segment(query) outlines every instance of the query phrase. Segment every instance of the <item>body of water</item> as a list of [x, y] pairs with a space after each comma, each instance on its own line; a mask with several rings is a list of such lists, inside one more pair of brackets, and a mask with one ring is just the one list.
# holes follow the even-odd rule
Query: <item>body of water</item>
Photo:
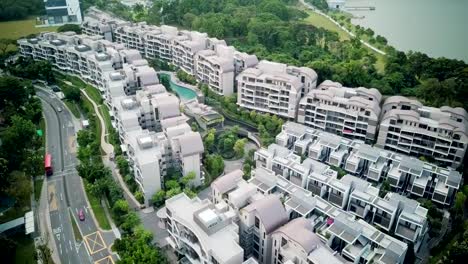
[[171, 80], [171, 76], [167, 74], [163, 73], [160, 74], [160, 75], [168, 77], [170, 81], [170, 87], [179, 97], [182, 101], [186, 101], [197, 98], [197, 96], [196, 92], [191, 89], [181, 86], [175, 83]]
[[346, 6], [374, 6], [376, 9], [372, 11], [368, 10], [359, 11], [353, 10], [347, 11], [357, 16], [364, 16], [364, 18], [352, 19], [353, 23], [358, 24], [367, 28], [372, 28], [376, 34], [382, 35], [388, 40], [389, 44], [400, 50], [405, 51], [413, 50], [422, 52], [434, 57], [444, 57], [463, 60], [468, 63], [468, 0], [347, 0]]

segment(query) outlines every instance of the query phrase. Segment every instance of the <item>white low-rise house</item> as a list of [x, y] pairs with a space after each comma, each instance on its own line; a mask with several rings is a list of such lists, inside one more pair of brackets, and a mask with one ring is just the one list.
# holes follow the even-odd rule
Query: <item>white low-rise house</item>
[[[336, 167], [340, 168], [346, 172], [374, 183], [379, 183], [386, 180], [394, 191], [401, 193], [408, 193], [415, 197], [427, 197], [433, 201], [446, 206], [452, 203], [456, 192], [460, 187], [462, 180], [461, 174], [454, 169], [442, 167], [375, 146], [366, 145], [363, 141], [348, 139], [299, 124], [288, 122], [283, 125], [283, 131], [275, 138], [278, 144], [270, 152], [262, 149], [255, 154], [256, 166], [272, 169], [272, 163], [275, 158], [280, 159], [288, 156], [292, 152], [307, 154], [307, 158], [329, 164], [331, 168]], [[317, 186], [310, 189], [317, 195], [323, 195], [323, 187], [328, 177], [314, 177]], [[302, 151], [308, 147], [308, 151]]]
[[382, 96], [375, 88], [369, 89], [361, 87], [357, 88], [350, 88], [344, 87], [339, 83], [327, 80], [320, 84], [317, 88], [310, 91], [301, 99], [297, 118], [298, 122], [308, 126], [353, 139], [359, 139], [368, 142], [375, 142], [380, 112], [380, 104]]
[[310, 89], [315, 89], [317, 80], [317, 75], [313, 69], [302, 67], [300, 68], [263, 60], [258, 63], [255, 67], [247, 68], [236, 77], [238, 96], [237, 104], [247, 109], [273, 114], [292, 120], [296, 118], [299, 103], [301, 96], [308, 93]]
[[383, 148], [408, 155], [417, 157], [424, 156], [433, 159], [439, 163], [457, 169], [463, 162], [468, 145], [468, 113], [462, 107], [454, 108], [446, 106], [438, 108], [423, 106], [419, 101], [400, 96], [392, 96], [386, 100], [383, 105], [377, 145]]
[[428, 210], [424, 208], [416, 201], [394, 193], [388, 193], [385, 198], [386, 200], [391, 201], [398, 201], [400, 205], [400, 211], [394, 232], [396, 236], [401, 237], [405, 241], [414, 243], [415, 250], [419, 249], [426, 233], [428, 228], [427, 223], [427, 216]]
[[187, 263], [234, 264], [243, 263], [243, 259], [244, 253], [242, 248], [239, 244], [239, 228], [235, 221], [236, 216], [236, 212], [232, 210], [225, 204], [220, 204], [214, 205], [208, 200], [201, 200], [197, 198], [190, 199], [183, 193], [166, 200], [166, 212], [167, 216], [166, 223], [168, 228], [170, 245], [178, 252], [184, 256], [184, 260], [180, 263]]
[[326, 0], [329, 9], [345, 10], [346, 0]]
[[312, 225], [310, 221], [304, 218], [297, 218], [277, 229], [272, 235], [273, 245], [271, 254], [274, 260], [270, 263], [277, 264], [288, 263], [288, 261], [298, 264], [316, 263], [317, 264], [323, 263], [332, 264], [341, 264], [346, 262], [332, 251], [312, 230]]
[[263, 264], [271, 263], [272, 259], [271, 253], [272, 247], [272, 242], [271, 235], [276, 229], [287, 222], [288, 218], [285, 210], [278, 196], [271, 195], [256, 201], [241, 209], [239, 214], [240, 222], [240, 244], [244, 249], [244, 258], [253, 257], [260, 263]]

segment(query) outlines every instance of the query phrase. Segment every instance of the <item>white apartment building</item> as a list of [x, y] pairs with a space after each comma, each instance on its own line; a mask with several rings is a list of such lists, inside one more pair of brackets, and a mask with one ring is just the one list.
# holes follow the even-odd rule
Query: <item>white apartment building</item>
[[90, 7], [87, 11], [86, 15], [81, 26], [83, 34], [90, 35], [101, 35], [105, 40], [109, 41], [113, 41], [113, 33], [117, 27], [129, 24], [130, 23], [120, 19], [112, 16], [94, 7]]
[[39, 60], [48, 60], [55, 66], [62, 70], [77, 74], [83, 79], [97, 86], [110, 109], [111, 118], [114, 117], [114, 124], [118, 131], [122, 150], [130, 162], [136, 179], [148, 202], [154, 193], [162, 189], [167, 167], [173, 166], [185, 175], [192, 171], [196, 173], [196, 178], [192, 184], [198, 186], [203, 181], [203, 176], [200, 170], [201, 158], [204, 150], [200, 134], [193, 132], [186, 122], [188, 118], [180, 112], [179, 99], [174, 95], [167, 93], [164, 87], [160, 85], [156, 73], [141, 56], [137, 49], [126, 49], [122, 44], [114, 44], [106, 40], [101, 36], [88, 36], [71, 33], [58, 34], [54, 33], [45, 33], [34, 39], [23, 39], [18, 41], [22, 55]]
[[178, 29], [175, 27], [164, 25], [159, 26], [161, 27], [153, 27], [144, 34], [145, 52], [145, 56], [149, 59], [159, 59], [170, 62], [172, 61], [172, 42], [174, 38], [178, 35]]
[[380, 104], [382, 96], [375, 88], [369, 89], [361, 87], [357, 88], [350, 88], [344, 87], [339, 83], [327, 80], [320, 84], [317, 88], [312, 90], [300, 100], [297, 122], [338, 135], [353, 139], [359, 139], [368, 142], [374, 142], [377, 134], [377, 130], [380, 113]]
[[457, 168], [463, 163], [468, 144], [468, 113], [462, 108], [453, 108], [446, 106], [440, 108], [436, 108], [423, 106], [420, 102], [400, 96], [392, 96], [386, 100], [383, 106], [377, 145], [383, 148], [408, 155], [418, 157], [423, 156], [434, 160], [440, 164]]
[[202, 50], [197, 53], [195, 61], [196, 63], [195, 67], [196, 77], [200, 82], [207, 84], [212, 91], [219, 95], [228, 96], [234, 92], [234, 76], [235, 72], [234, 57], [234, 48], [230, 46], [228, 47], [225, 43], [214, 45], [214, 50], [208, 49]]
[[71, 24], [69, 23], [78, 24], [82, 23], [82, 18], [79, 0], [43, 0], [46, 12], [47, 24], [52, 25]]
[[206, 33], [202, 33], [193, 31], [180, 31], [178, 36], [175, 37], [172, 41], [172, 64], [181, 69], [187, 73], [194, 76], [196, 75], [196, 68], [195, 57], [198, 52], [207, 48], [208, 42], [208, 37]]
[[225, 204], [220, 204], [214, 205], [208, 200], [201, 200], [197, 197], [192, 199], [188, 198], [184, 193], [182, 193], [166, 200], [166, 224], [169, 235], [169, 244], [178, 252], [185, 257], [179, 263], [205, 264], [203, 263], [218, 264], [238, 264], [243, 263], [243, 259], [244, 253], [242, 248], [239, 244], [239, 228], [235, 220], [236, 216], [236, 212], [232, 210]]
[[316, 87], [317, 75], [314, 70], [309, 68], [288, 66], [284, 64], [265, 61], [260, 61], [255, 67], [244, 69], [236, 78], [238, 93], [237, 105], [252, 110], [274, 114], [292, 120], [296, 118], [300, 98]]
[[244, 258], [254, 257], [260, 264], [272, 263], [271, 251], [273, 246], [271, 235], [276, 229], [288, 221], [288, 217], [284, 208], [278, 196], [271, 195], [255, 201], [243, 208], [239, 211], [240, 227], [240, 244], [244, 250]]

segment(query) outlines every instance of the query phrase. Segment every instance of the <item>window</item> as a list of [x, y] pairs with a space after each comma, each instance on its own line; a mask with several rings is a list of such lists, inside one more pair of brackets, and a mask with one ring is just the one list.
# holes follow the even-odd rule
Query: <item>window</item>
[[255, 227], [258, 228], [259, 228], [260, 222], [258, 218], [259, 217], [255, 217]]

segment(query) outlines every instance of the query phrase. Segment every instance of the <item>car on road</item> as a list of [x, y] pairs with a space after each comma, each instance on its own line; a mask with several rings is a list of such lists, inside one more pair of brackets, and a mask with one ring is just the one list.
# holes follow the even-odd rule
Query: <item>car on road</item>
[[62, 108], [60, 107], [58, 107], [57, 110], [58, 112], [62, 112]]
[[84, 221], [85, 219], [85, 215], [83, 209], [80, 209], [78, 213], [78, 216], [80, 221]]

